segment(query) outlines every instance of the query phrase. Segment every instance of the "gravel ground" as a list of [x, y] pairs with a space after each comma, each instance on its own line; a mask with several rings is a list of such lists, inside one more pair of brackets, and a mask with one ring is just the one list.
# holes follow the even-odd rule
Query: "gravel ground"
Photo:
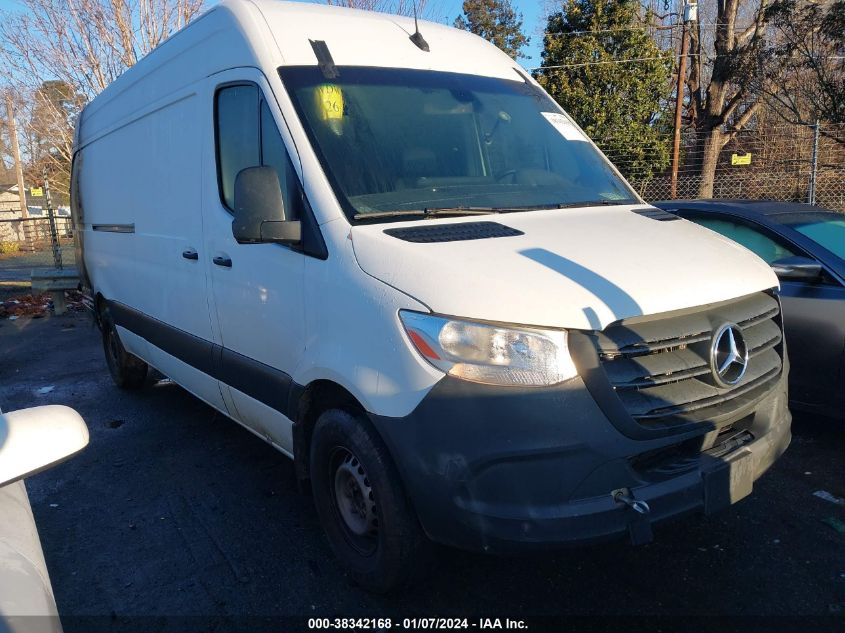
[[[753, 495], [716, 517], [689, 516], [655, 528], [655, 543], [637, 548], [618, 543], [529, 557], [501, 558], [444, 550], [431, 580], [414, 590], [393, 597], [374, 597], [351, 585], [336, 565], [320, 531], [311, 499], [298, 491], [290, 461], [168, 380], [150, 384], [138, 393], [121, 392], [112, 385], [103, 360], [99, 334], [85, 314], [69, 314], [62, 317], [0, 321], [0, 407], [7, 411], [47, 403], [70, 404], [84, 416], [92, 433], [89, 447], [78, 457], [27, 481], [65, 631], [117, 630], [121, 624], [143, 622], [143, 630], [256, 630], [255, 622], [301, 624], [309, 617], [469, 616], [530, 618], [536, 616], [801, 616], [792, 622], [803, 630], [845, 626], [845, 534], [836, 529], [845, 521], [845, 507], [813, 496], [819, 490], [845, 498], [845, 425], [796, 415], [792, 447], [756, 486]], [[606, 630], [631, 630], [613, 625]]]

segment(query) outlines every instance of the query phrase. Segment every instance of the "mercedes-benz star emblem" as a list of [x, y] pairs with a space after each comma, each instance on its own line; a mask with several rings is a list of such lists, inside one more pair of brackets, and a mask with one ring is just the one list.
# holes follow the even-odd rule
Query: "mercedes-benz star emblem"
[[741, 381], [748, 367], [748, 350], [741, 330], [736, 324], [727, 323], [717, 329], [712, 339], [710, 365], [713, 376], [719, 386], [728, 387], [735, 385]]

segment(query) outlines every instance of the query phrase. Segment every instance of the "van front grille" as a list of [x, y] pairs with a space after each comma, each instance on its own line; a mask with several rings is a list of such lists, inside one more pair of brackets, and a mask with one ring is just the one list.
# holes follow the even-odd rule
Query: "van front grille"
[[[778, 381], [783, 369], [782, 327], [778, 300], [770, 294], [761, 292], [736, 300], [704, 307], [700, 310], [683, 311], [650, 318], [639, 317], [618, 322], [593, 335], [603, 370], [626, 410], [641, 425], [648, 428], [665, 428], [693, 422], [713, 422], [718, 426], [729, 423], [766, 395]], [[710, 357], [713, 335], [720, 327], [728, 323], [738, 325], [750, 356], [747, 369], [739, 383], [730, 387], [719, 386], [711, 370]]]

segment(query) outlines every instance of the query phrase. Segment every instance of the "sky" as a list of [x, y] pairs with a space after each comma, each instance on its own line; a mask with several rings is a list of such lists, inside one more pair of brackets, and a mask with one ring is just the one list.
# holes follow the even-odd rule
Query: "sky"
[[[543, 0], [512, 0], [512, 4], [515, 10], [523, 15], [523, 31], [530, 39], [529, 43], [522, 52], [529, 56], [518, 61], [528, 70], [541, 64], [540, 54], [543, 46], [543, 32], [545, 28], [545, 8], [548, 3]], [[435, 7], [436, 15], [443, 16], [442, 21], [451, 24], [457, 16], [462, 13], [462, 0], [429, 0]]]
[[[523, 15], [523, 30], [530, 39], [529, 44], [523, 51], [528, 57], [518, 60], [527, 69], [540, 65], [540, 51], [542, 51], [544, 22], [543, 18], [545, 10], [546, 0], [512, 0], [515, 10]], [[429, 0], [433, 15], [428, 19], [433, 19], [451, 24], [462, 11], [462, 0]], [[10, 9], [14, 10], [20, 8], [18, 0], [0, 0], [0, 10]], [[215, 4], [217, 0], [205, 0], [208, 6]]]

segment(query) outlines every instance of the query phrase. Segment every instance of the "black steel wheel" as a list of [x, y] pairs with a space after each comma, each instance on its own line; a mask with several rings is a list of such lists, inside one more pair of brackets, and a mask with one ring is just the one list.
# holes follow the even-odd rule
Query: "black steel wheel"
[[429, 551], [430, 544], [424, 535], [389, 454], [379, 435], [364, 416], [337, 409], [325, 411], [317, 420], [311, 441], [310, 466], [312, 489], [318, 514], [332, 550], [353, 579], [364, 588], [379, 593], [385, 593], [407, 585], [425, 573], [432, 558]]
[[378, 547], [378, 521], [375, 495], [365, 470], [359, 459], [348, 448], [337, 446], [333, 452], [329, 465], [330, 470], [329, 477], [334, 480], [334, 486], [332, 500], [333, 509], [344, 530], [345, 535], [351, 546], [364, 556], [372, 555]]

